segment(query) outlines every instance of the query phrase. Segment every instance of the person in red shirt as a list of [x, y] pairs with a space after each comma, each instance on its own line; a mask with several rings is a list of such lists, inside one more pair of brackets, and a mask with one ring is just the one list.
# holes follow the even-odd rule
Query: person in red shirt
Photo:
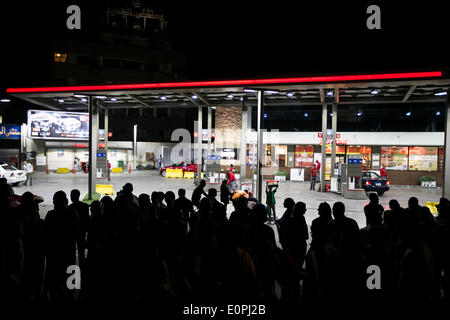
[[383, 179], [387, 179], [387, 173], [384, 165], [383, 165], [380, 170], [380, 177]]
[[316, 162], [316, 182], [315, 180], [316, 184], [318, 182], [320, 182], [320, 172], [321, 164], [317, 159]]
[[111, 165], [108, 159], [107, 164], [107, 173], [108, 181], [110, 181]]
[[235, 189], [236, 191], [236, 179], [234, 174], [232, 170], [228, 169], [227, 170], [227, 174], [228, 186], [230, 193], [234, 192]]
[[318, 171], [316, 166], [314, 163], [314, 165], [311, 169], [311, 181], [310, 190], [315, 190], [315, 185]]

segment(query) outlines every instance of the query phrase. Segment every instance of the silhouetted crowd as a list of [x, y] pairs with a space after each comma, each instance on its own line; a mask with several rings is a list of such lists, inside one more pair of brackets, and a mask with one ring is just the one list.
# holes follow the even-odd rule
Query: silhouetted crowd
[[[298, 304], [321, 301], [388, 301], [395, 299], [411, 302], [445, 301], [449, 297], [450, 256], [448, 223], [450, 218], [450, 201], [441, 197], [438, 207], [439, 214], [435, 217], [413, 197], [409, 199], [408, 208], [402, 208], [396, 200], [391, 200], [387, 211], [380, 205], [376, 194], [371, 194], [369, 203], [363, 209], [367, 224], [361, 229], [355, 220], [345, 216], [345, 205], [341, 202], [320, 204], [315, 218], [309, 228], [305, 220], [306, 204], [289, 198], [284, 199], [285, 212], [273, 227], [267, 224], [267, 207], [244, 196], [231, 200], [234, 210], [228, 219], [225, 205], [218, 201], [215, 189], [193, 191], [194, 204], [180, 188], [177, 197], [173, 191], [134, 195], [132, 184], [126, 183], [115, 198], [105, 196], [89, 205], [80, 201], [80, 191], [70, 191], [70, 205], [66, 192], [58, 191], [53, 196], [54, 209], [48, 212], [44, 220], [40, 218], [38, 200], [30, 191], [18, 197], [3, 179], [0, 184], [1, 206], [0, 211], [1, 301], [63, 301], [110, 302], [119, 301], [164, 303], [170, 301], [180, 303], [243, 303]], [[68, 266], [77, 265], [81, 271], [81, 288], [72, 291], [68, 285]], [[218, 198], [228, 203], [230, 199], [228, 194]]]

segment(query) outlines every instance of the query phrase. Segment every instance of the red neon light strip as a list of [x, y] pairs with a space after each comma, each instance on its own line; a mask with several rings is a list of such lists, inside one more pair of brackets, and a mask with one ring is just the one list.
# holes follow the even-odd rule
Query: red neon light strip
[[6, 93], [26, 93], [49, 92], [64, 92], [87, 91], [131, 90], [142, 89], [171, 88], [202, 87], [239, 86], [266, 85], [275, 84], [302, 83], [325, 82], [350, 81], [386, 80], [391, 79], [407, 79], [418, 78], [441, 77], [442, 71], [434, 71], [432, 72], [394, 73], [390, 74], [351, 75], [335, 76], [308, 77], [286, 78], [243, 80], [204, 81], [188, 82], [156, 83], [136, 84], [114, 85], [71, 86], [61, 87], [20, 88], [8, 88]]

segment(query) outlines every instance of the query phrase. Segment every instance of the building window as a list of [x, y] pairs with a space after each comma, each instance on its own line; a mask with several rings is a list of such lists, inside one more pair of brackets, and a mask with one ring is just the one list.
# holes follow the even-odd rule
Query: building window
[[82, 65], [93, 66], [97, 66], [98, 64], [98, 57], [94, 56], [90, 56], [78, 55], [77, 58], [77, 64]]
[[407, 170], [408, 164], [408, 147], [381, 147], [381, 164], [387, 168], [385, 169], [394, 170]]
[[362, 164], [363, 164], [365, 169], [367, 170], [371, 170], [372, 168], [371, 153], [371, 146], [347, 146], [347, 161], [348, 163], [349, 155], [360, 155], [362, 160]]
[[287, 165], [287, 145], [275, 145], [275, 158], [278, 159], [278, 163], [279, 167], [286, 167]]
[[409, 155], [408, 170], [421, 171], [437, 171], [438, 167], [438, 147], [409, 147]]
[[108, 58], [104, 58], [103, 61], [103, 67], [116, 68], [120, 68], [121, 64], [121, 61], [118, 59]]
[[153, 63], [149, 62], [151, 63], [146, 63], [143, 65], [144, 69], [144, 71], [153, 72], [159, 72], [159, 64], [157, 63]]
[[65, 63], [67, 58], [67, 54], [65, 53], [54, 53], [54, 62], [63, 63]]
[[122, 63], [122, 68], [126, 69], [141, 70], [141, 63], [139, 61], [127, 60], [123, 60]]

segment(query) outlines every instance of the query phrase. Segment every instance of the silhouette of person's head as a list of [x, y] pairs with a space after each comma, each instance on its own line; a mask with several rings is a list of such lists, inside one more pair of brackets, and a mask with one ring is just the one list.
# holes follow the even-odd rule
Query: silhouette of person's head
[[267, 221], [267, 212], [266, 207], [262, 204], [256, 204], [253, 208], [253, 214], [254, 222], [259, 223], [263, 223]]
[[172, 205], [175, 199], [175, 195], [174, 192], [170, 191], [167, 191], [165, 194], [164, 198], [166, 202], [167, 205], [170, 206]]
[[227, 184], [227, 180], [225, 179], [223, 180], [222, 181], [222, 185], [226, 185]]
[[217, 195], [217, 190], [214, 188], [209, 188], [208, 191], [208, 197], [213, 198], [215, 198]]
[[303, 202], [297, 202], [294, 207], [293, 210], [293, 216], [296, 217], [302, 216], [306, 213], [307, 209], [306, 208], [306, 204]]
[[344, 203], [340, 202], [337, 202], [333, 205], [333, 209], [332, 210], [334, 219], [338, 220], [343, 218], [344, 216], [345, 218], [345, 207]]
[[100, 200], [104, 206], [105, 210], [107, 207], [108, 209], [113, 207], [114, 202], [112, 198], [109, 196], [105, 196]]
[[162, 204], [162, 203], [165, 198], [165, 193], [161, 191], [159, 192], [158, 193], [158, 202]]
[[178, 196], [181, 198], [185, 197], [186, 191], [185, 189], [181, 188], [178, 190]]
[[419, 205], [419, 202], [417, 198], [415, 197], [411, 197], [410, 199], [409, 197], [408, 204], [408, 208], [411, 209], [418, 209]]
[[437, 206], [438, 211], [439, 215], [439, 219], [445, 219], [448, 223], [450, 216], [450, 201], [447, 199], [442, 197], [440, 200], [439, 204]]
[[122, 189], [123, 193], [127, 195], [131, 195], [133, 191], [133, 185], [130, 183], [126, 183], [123, 187]]
[[207, 186], [206, 185], [206, 181], [205, 180], [201, 180], [200, 182], [200, 186], [203, 187]]
[[7, 184], [7, 179], [5, 177], [1, 177], [0, 180], [0, 186], [8, 185]]
[[208, 198], [205, 197], [200, 200], [200, 205], [199, 209], [201, 213], [205, 214], [209, 212], [210, 208], [210, 202]]
[[70, 197], [72, 202], [78, 202], [80, 197], [80, 191], [77, 189], [73, 189], [72, 191], [71, 189]]
[[319, 216], [328, 220], [331, 220], [332, 218], [332, 210], [330, 205], [326, 202], [323, 202], [319, 204], [318, 213]]
[[153, 204], [155, 204], [159, 202], [159, 193], [157, 191], [153, 191], [155, 192], [152, 192], [151, 196], [151, 200]]
[[369, 199], [370, 203], [374, 204], [378, 204], [379, 203], [379, 199], [377, 194], [373, 192], [369, 194]]
[[396, 210], [400, 208], [400, 204], [399, 203], [396, 199], [393, 199], [389, 201], [389, 208], [392, 210]]
[[242, 196], [238, 198], [233, 202], [233, 206], [234, 205], [236, 211], [245, 211], [248, 207], [248, 200], [246, 197]]
[[429, 208], [425, 206], [423, 206], [419, 208], [420, 218], [422, 222], [427, 223], [432, 223], [434, 222], [434, 218]]
[[283, 205], [286, 209], [291, 210], [293, 209], [295, 205], [295, 201], [291, 198], [286, 198], [283, 203]]
[[21, 204], [30, 204], [34, 202], [34, 195], [30, 192], [28, 191], [22, 194]]
[[67, 206], [68, 202], [67, 196], [65, 192], [61, 190], [56, 192], [55, 193], [53, 197], [53, 202], [55, 209], [59, 209], [64, 208]]
[[379, 213], [376, 207], [371, 206], [366, 208], [365, 209], [364, 211], [366, 219], [366, 224], [369, 226], [381, 225], [382, 223], [382, 215], [380, 214]]
[[142, 207], [149, 207], [151, 203], [150, 202], [150, 196], [148, 194], [144, 193], [141, 193], [138, 198], [139, 206]]
[[91, 212], [92, 216], [99, 216], [103, 214], [103, 209], [104, 207], [101, 201], [96, 200], [92, 202], [90, 208], [91, 208]]

